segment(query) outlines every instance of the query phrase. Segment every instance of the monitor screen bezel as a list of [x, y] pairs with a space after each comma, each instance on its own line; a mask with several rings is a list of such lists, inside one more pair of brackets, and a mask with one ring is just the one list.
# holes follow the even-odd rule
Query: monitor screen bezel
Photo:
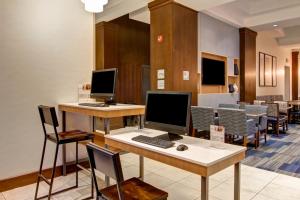
[[[145, 114], [144, 121], [144, 127], [147, 128], [155, 129], [168, 132], [177, 134], [184, 135], [189, 133], [190, 122], [191, 110], [191, 101], [192, 93], [190, 92], [169, 91], [168, 91], [147, 91], [146, 102]], [[182, 95], [187, 95], [188, 97], [187, 113], [186, 117], [187, 117], [185, 126], [181, 126], [169, 124], [161, 123], [147, 120], [147, 114], [148, 96], [150, 94], [169, 94], [173, 95], [177, 94]]]
[[[118, 71], [117, 68], [111, 68], [107, 69], [95, 70], [92, 72], [91, 87], [91, 90], [90, 97], [93, 98], [110, 97], [114, 97], [115, 96], [116, 84], [116, 79]], [[113, 92], [111, 93], [92, 93], [93, 83], [93, 77], [95, 73], [98, 73], [107, 72], [110, 71], [114, 71], [114, 79]]]

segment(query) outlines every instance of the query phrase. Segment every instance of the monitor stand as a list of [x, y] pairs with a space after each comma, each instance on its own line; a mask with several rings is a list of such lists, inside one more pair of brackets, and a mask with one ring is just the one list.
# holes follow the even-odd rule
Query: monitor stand
[[155, 138], [157, 138], [168, 141], [175, 141], [183, 139], [183, 137], [179, 135], [174, 133], [169, 133], [169, 132], [166, 134], [160, 135]]
[[105, 100], [105, 104], [108, 105], [116, 105], [116, 103], [113, 98], [106, 98]]

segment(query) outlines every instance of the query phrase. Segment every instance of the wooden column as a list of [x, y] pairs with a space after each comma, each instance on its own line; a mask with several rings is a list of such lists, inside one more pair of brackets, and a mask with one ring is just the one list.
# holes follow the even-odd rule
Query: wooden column
[[144, 80], [149, 77], [143, 77], [144, 67], [145, 65], [149, 66], [150, 62], [150, 25], [135, 20], [129, 19], [129, 15], [125, 15], [123, 16], [108, 22], [101, 22], [96, 25], [96, 69], [118, 68], [118, 79], [116, 89], [116, 101], [120, 103], [131, 103], [140, 104], [144, 103], [144, 96], [143, 92]]
[[299, 61], [298, 59], [299, 53], [298, 51], [294, 51], [293, 53], [292, 51], [292, 98], [293, 100], [297, 100], [298, 98], [298, 83], [299, 67]]
[[240, 31], [240, 99], [241, 101], [250, 102], [252, 103], [256, 98], [256, 39], [257, 33], [247, 28], [241, 28]]
[[[197, 55], [197, 34], [198, 30], [197, 25], [197, 12], [173, 1], [174, 0], [155, 0], [149, 4], [151, 22], [150, 41], [151, 51], [150, 55], [151, 71], [151, 90], [157, 90], [157, 69], [165, 69], [165, 90], [174, 91], [188, 91], [192, 92], [192, 104], [197, 106]], [[183, 80], [183, 71], [189, 71], [189, 80]]]
[[96, 25], [96, 70], [107, 68], [113, 68], [119, 65], [118, 60], [118, 26], [112, 23], [106, 22], [101, 22], [97, 24]]

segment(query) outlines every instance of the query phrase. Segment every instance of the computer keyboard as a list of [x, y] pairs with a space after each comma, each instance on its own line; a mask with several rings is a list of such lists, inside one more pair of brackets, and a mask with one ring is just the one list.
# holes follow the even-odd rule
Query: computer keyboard
[[103, 103], [79, 103], [78, 105], [82, 106], [97, 107], [107, 107], [107, 105]]
[[150, 137], [142, 135], [138, 135], [140, 136], [133, 137], [132, 140], [135, 141], [150, 145], [166, 149], [171, 147], [176, 143], [169, 141], [164, 140], [154, 137]]

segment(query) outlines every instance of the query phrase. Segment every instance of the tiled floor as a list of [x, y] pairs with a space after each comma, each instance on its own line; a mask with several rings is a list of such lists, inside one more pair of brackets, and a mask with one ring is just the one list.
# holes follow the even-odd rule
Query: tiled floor
[[[300, 179], [248, 166], [242, 164], [241, 179], [241, 200], [300, 200]], [[200, 190], [201, 184], [200, 177], [196, 175], [149, 159], [145, 159], [145, 181], [168, 192], [170, 200], [196, 200], [200, 199]], [[233, 167], [229, 167], [221, 172], [212, 176], [209, 183], [210, 187], [210, 200], [233, 200]], [[61, 200], [71, 200], [80, 199], [90, 194], [90, 177], [80, 172], [80, 188], [59, 195], [55, 195], [52, 199]], [[0, 192], [0, 200], [32, 200], [34, 194], [35, 184], [5, 192], [2, 195]], [[138, 176], [138, 156], [133, 154], [121, 155], [121, 157], [125, 179], [134, 176]], [[75, 179], [74, 174], [72, 174], [65, 177], [60, 177], [55, 180], [55, 189], [72, 185]], [[47, 189], [45, 184], [42, 184], [40, 192], [44, 195]]]

